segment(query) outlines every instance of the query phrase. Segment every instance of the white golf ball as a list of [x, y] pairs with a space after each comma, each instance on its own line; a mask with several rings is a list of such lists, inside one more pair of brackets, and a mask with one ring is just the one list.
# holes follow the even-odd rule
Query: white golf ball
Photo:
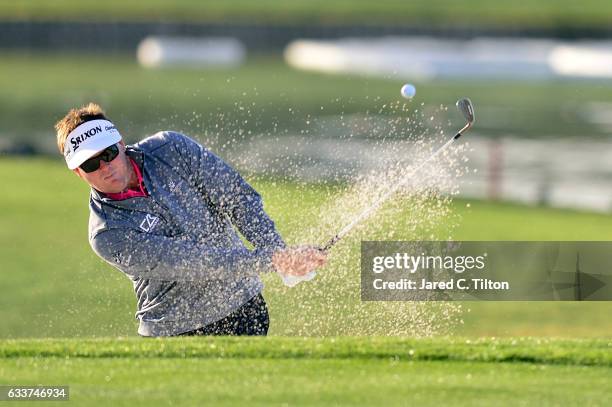
[[404, 84], [401, 89], [401, 96], [407, 99], [412, 99], [416, 94], [416, 89], [414, 85], [410, 84]]

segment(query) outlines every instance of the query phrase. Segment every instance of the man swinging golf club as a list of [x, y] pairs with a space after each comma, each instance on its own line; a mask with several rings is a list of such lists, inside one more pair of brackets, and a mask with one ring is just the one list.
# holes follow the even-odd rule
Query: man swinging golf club
[[[314, 247], [286, 248], [273, 222], [266, 214], [259, 194], [227, 163], [195, 141], [179, 133], [167, 131], [160, 132], [133, 145], [125, 145], [119, 132], [97, 104], [91, 104], [71, 111], [55, 125], [58, 147], [70, 169], [91, 186], [90, 199], [89, 242], [94, 251], [103, 259], [124, 273], [132, 280], [137, 299], [139, 327], [138, 332], [141, 336], [206, 335], [266, 335], [269, 324], [267, 308], [261, 293], [263, 286], [258, 272], [274, 269], [286, 281], [300, 281], [327, 262], [325, 253]], [[255, 247], [250, 251], [238, 235], [237, 231]]]

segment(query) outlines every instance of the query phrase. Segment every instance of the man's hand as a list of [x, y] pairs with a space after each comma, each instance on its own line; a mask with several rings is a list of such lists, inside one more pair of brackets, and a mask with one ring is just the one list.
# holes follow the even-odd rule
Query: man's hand
[[272, 263], [277, 272], [286, 276], [303, 276], [318, 268], [323, 267], [327, 261], [327, 253], [315, 247], [309, 246], [300, 246], [277, 251], [272, 255]]

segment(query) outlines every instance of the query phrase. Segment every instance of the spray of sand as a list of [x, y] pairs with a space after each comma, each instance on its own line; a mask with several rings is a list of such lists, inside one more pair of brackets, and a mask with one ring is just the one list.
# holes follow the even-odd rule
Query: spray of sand
[[[314, 280], [291, 289], [282, 286], [277, 279], [268, 279], [267, 294], [272, 302], [274, 324], [272, 334], [310, 336], [353, 335], [394, 335], [429, 336], [449, 333], [461, 320], [461, 305], [448, 302], [362, 302], [360, 298], [360, 240], [446, 240], [452, 238], [452, 232], [459, 220], [452, 210], [452, 197], [459, 192], [460, 178], [468, 169], [465, 153], [469, 147], [465, 141], [453, 145], [436, 159], [422, 168], [394, 195], [331, 250], [328, 264]], [[312, 226], [296, 225], [290, 228], [293, 233], [285, 239], [291, 244], [315, 243], [321, 244], [331, 237], [396, 184], [404, 181], [409, 174], [451, 136], [448, 125], [415, 126], [414, 123], [433, 122], [437, 114], [444, 114], [447, 109], [443, 107], [433, 112], [413, 111], [407, 118], [404, 105], [390, 106], [401, 113], [384, 128], [386, 134], [371, 147], [371, 154], [383, 157], [378, 167], [365, 174], [356, 175], [342, 187], [332, 192], [324, 204], [310, 215]], [[369, 126], [370, 131], [376, 130], [373, 126]], [[367, 125], [367, 117], [362, 121]]]

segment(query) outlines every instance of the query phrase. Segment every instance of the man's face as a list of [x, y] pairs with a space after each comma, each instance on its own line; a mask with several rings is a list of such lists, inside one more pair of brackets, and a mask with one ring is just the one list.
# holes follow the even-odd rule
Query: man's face
[[[75, 173], [92, 187], [103, 193], [118, 193], [124, 191], [127, 187], [130, 181], [132, 169], [125, 153], [125, 145], [123, 141], [118, 142], [119, 154], [109, 164], [101, 159], [99, 169], [95, 171], [87, 173], [80, 168], [73, 169]], [[94, 155], [100, 154], [101, 151]]]

